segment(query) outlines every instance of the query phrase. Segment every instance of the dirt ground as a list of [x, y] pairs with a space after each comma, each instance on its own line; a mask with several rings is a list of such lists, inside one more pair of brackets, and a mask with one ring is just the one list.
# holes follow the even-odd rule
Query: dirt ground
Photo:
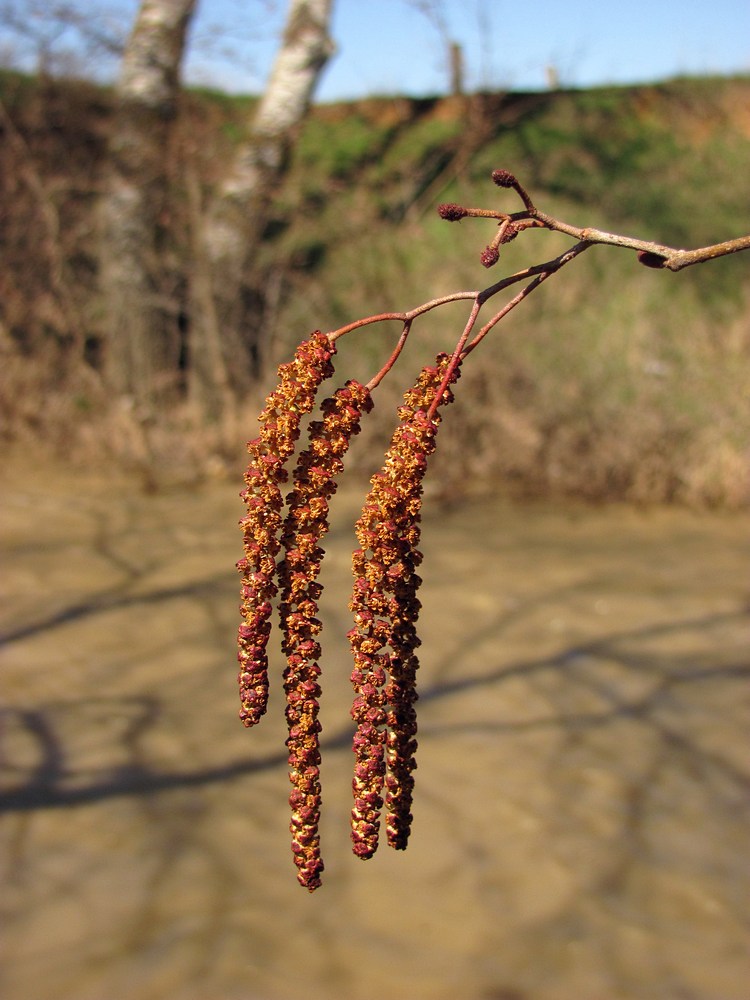
[[514, 507], [484, 502], [440, 511], [428, 503], [424, 527], [419, 765], [411, 845], [404, 854], [383, 847], [371, 862], [355, 859], [349, 846], [351, 739], [347, 600], [356, 494], [341, 495], [324, 571], [324, 886], [312, 896], [297, 885], [289, 851], [283, 712], [277, 684], [269, 714], [257, 729], [246, 732], [238, 722], [234, 636], [237, 623], [240, 501], [234, 484], [146, 496], [120, 480], [5, 469], [2, 486], [2, 749], [0, 840], [2, 847], [2, 997], [11, 1000], [355, 1000], [748, 1000], [748, 864], [750, 516], [656, 510]]

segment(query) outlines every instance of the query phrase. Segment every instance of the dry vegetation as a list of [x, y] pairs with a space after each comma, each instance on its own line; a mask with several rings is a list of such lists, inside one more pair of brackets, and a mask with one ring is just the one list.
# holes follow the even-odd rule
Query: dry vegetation
[[[273, 363], [290, 357], [296, 343], [316, 327], [326, 330], [381, 309], [405, 309], [440, 293], [479, 286], [487, 280], [477, 258], [477, 223], [447, 227], [433, 212], [438, 201], [484, 204], [490, 169], [505, 165], [527, 180], [539, 202], [568, 220], [692, 247], [747, 233], [750, 223], [741, 209], [750, 202], [750, 80], [677, 81], [658, 87], [531, 95], [487, 95], [461, 102], [387, 99], [318, 108], [303, 135], [263, 249], [269, 287], [266, 322]], [[750, 427], [750, 282], [746, 254], [675, 275], [646, 270], [624, 251], [598, 247], [522, 306], [467, 364], [451, 421], [447, 421], [435, 461], [443, 494], [499, 488], [518, 496], [574, 495], [587, 498], [739, 506], [747, 503]], [[237, 465], [275, 366], [253, 397], [210, 427], [185, 403], [184, 370], [178, 361], [158, 414], [140, 415], [127, 399], [111, 400], [100, 375], [104, 312], [97, 283], [97, 205], [110, 112], [108, 92], [83, 84], [51, 84], [5, 73], [0, 80], [2, 249], [4, 264], [0, 277], [0, 415], [4, 448], [64, 450], [65, 459], [86, 462], [112, 454], [151, 483], [164, 476], [191, 477]], [[192, 227], [242, 124], [243, 100], [190, 92], [185, 97], [179, 132], [164, 161], [173, 185], [155, 291], [171, 321], [178, 360], [189, 320]], [[458, 305], [416, 328], [400, 366], [419, 368], [421, 359], [453, 344], [465, 316]], [[341, 376], [368, 377], [391, 348], [387, 329], [379, 337], [351, 338], [337, 361]], [[369, 465], [367, 441], [386, 434], [400, 386], [383, 386], [355, 459]], [[508, 250], [507, 269], [548, 258], [566, 242], [544, 232]]]

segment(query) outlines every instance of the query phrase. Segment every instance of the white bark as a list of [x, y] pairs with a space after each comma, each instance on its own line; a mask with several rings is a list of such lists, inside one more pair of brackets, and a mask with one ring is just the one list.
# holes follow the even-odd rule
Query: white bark
[[221, 186], [217, 203], [206, 234], [210, 255], [216, 262], [236, 259], [250, 235], [241, 224], [241, 208], [249, 219], [248, 209], [255, 207], [250, 231], [257, 231], [266, 214], [262, 209], [285, 169], [289, 149], [309, 109], [314, 91], [323, 70], [334, 49], [329, 29], [333, 0], [291, 0], [283, 37], [268, 83], [257, 110], [250, 135], [238, 151], [234, 161]]
[[[202, 198], [195, 190], [190, 198], [194, 223], [193, 272], [188, 350], [191, 393], [209, 413], [221, 412], [231, 389], [245, 388], [258, 370], [263, 339], [264, 281], [252, 269], [255, 252], [267, 224], [272, 197], [285, 172], [291, 147], [309, 108], [315, 86], [334, 48], [328, 32], [333, 0], [290, 0], [284, 33], [268, 84], [258, 107], [247, 141], [241, 146], [201, 221], [195, 218]], [[177, 104], [180, 67], [186, 33], [197, 0], [143, 0], [124, 56], [117, 91], [119, 113], [110, 143], [111, 173], [103, 205], [102, 290], [108, 314], [107, 372], [114, 391], [132, 396], [147, 411], [159, 386], [175, 374], [179, 342], [175, 328], [159, 307], [158, 284], [159, 269], [158, 218], [166, 196], [165, 165], [170, 124]]]
[[[290, 0], [283, 38], [267, 86], [258, 107], [248, 138], [238, 151], [206, 215], [203, 228], [204, 257], [211, 270], [212, 299], [210, 309], [194, 300], [195, 313], [191, 325], [191, 356], [208, 351], [205, 341], [220, 332], [224, 360], [235, 391], [246, 389], [261, 366], [266, 332], [263, 328], [266, 299], [264, 277], [253, 271], [254, 259], [270, 215], [273, 196], [286, 171], [289, 154], [310, 107], [314, 90], [334, 47], [328, 29], [334, 0]], [[196, 386], [195, 395], [205, 397], [207, 387]]]
[[198, 0], [142, 0], [136, 22], [123, 56], [117, 90], [119, 99], [157, 110], [171, 109], [176, 98], [179, 84], [179, 73], [188, 27]]
[[177, 349], [167, 319], [157, 305], [159, 263], [156, 242], [158, 219], [166, 198], [165, 161], [170, 126], [175, 114], [179, 87], [179, 72], [189, 23], [197, 0], [143, 0], [123, 57], [120, 76], [116, 89], [117, 111], [109, 146], [110, 170], [102, 206], [102, 246], [100, 280], [107, 321], [106, 371], [109, 383], [116, 392], [130, 396], [138, 403], [150, 404], [161, 376], [173, 365]]

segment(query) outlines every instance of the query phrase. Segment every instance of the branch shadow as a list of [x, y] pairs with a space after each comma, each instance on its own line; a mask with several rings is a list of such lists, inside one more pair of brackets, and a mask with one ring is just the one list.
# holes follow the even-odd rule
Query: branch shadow
[[42, 619], [0, 633], [0, 644], [8, 645], [28, 639], [58, 627], [80, 621], [98, 614], [133, 607], [163, 603], [183, 597], [190, 597], [204, 600], [221, 592], [233, 590], [234, 578], [225, 572], [220, 572], [193, 582], [177, 586], [152, 589], [141, 593], [124, 593], [121, 586], [100, 593], [88, 600], [77, 602], [64, 607]]
[[[156, 699], [144, 697], [112, 699], [98, 697], [62, 703], [43, 709], [0, 708], [0, 717], [6, 750], [0, 769], [5, 775], [6, 790], [0, 792], [0, 813], [69, 808], [121, 797], [150, 796], [177, 789], [195, 788], [230, 781], [286, 765], [286, 751], [233, 759], [216, 766], [186, 770], [161, 770], [148, 763], [138, 749], [142, 738], [161, 723], [161, 707]], [[654, 727], [663, 737], [688, 750], [689, 738], [654, 718], [654, 711], [675, 686], [705, 682], [721, 683], [750, 677], [750, 661], [686, 666], [681, 656], [677, 664], [621, 649], [622, 645], [738, 622], [744, 617], [736, 612], [684, 619], [613, 633], [587, 643], [570, 645], [551, 656], [505, 664], [479, 674], [448, 679], [420, 688], [419, 698], [421, 705], [444, 700], [472, 691], [493, 692], [513, 678], [529, 678], [551, 671], [570, 674], [582, 662], [605, 658], [627, 670], [653, 673], [657, 679], [647, 693], [635, 698], [623, 697], [616, 689], [600, 684], [595, 692], [603, 707], [593, 711], [557, 710], [535, 719], [489, 723], [469, 721], [439, 727], [439, 731], [421, 727], [422, 738], [464, 731], [501, 733], [553, 728], [565, 730], [603, 727], [620, 717], [636, 718]], [[94, 709], [121, 721], [117, 756], [126, 758], [124, 763], [86, 776], [71, 766], [60, 730], [61, 719], [67, 715], [66, 725], [81, 729], [87, 712]], [[321, 740], [322, 752], [339, 752], [349, 745], [353, 727], [347, 725]], [[171, 588], [148, 595], [149, 600], [167, 600], [176, 594], [204, 592], [213, 585], [214, 578], [191, 587]], [[13, 742], [32, 743], [35, 763], [31, 768], [13, 760]], [[576, 683], [595, 684], [589, 675], [574, 677]], [[736, 772], [731, 775], [738, 783], [747, 781], [746, 775]], [[145, 598], [120, 598], [119, 606]], [[81, 609], [82, 614], [100, 610], [102, 606]]]
[[[572, 829], [582, 816], [565, 802], [579, 744], [598, 732], [615, 745], [621, 722], [644, 728], [654, 742], [654, 753], [621, 792], [618, 836], [600, 849], [607, 855], [595, 875], [580, 876], [583, 887], [575, 898], [533, 929], [535, 954], [554, 968], [560, 948], [582, 938], [595, 943], [627, 988], [633, 975], [615, 934], [600, 930], [587, 906], [595, 895], [597, 907], [621, 913], [626, 922], [642, 925], [659, 919], [633, 889], [642, 860], [653, 856], [654, 791], [663, 775], [694, 773], [702, 786], [700, 802], [721, 818], [747, 808], [748, 774], [701, 740], [700, 730], [681, 726], [669, 708], [674, 695], [709, 684], [715, 689], [747, 681], [750, 664], [726, 645], [709, 653], [710, 642], [702, 642], [699, 653], [683, 655], [672, 639], [738, 627], [744, 620], [742, 613], [706, 614], [609, 632], [587, 642], [565, 643], [548, 656], [488, 661], [481, 651], [517, 621], [516, 613], [499, 615], [428, 669], [420, 691], [420, 742], [449, 741], [465, 733], [486, 737], [489, 744], [515, 734], [557, 732], [561, 749], [559, 771], [540, 772], [540, 779], [549, 781], [559, 816], [550, 832], [551, 843], [575, 835], [587, 853], [597, 849], [591, 829]], [[212, 766], [164, 767], [148, 757], [149, 740], [168, 722], [165, 703], [156, 696], [136, 695], [127, 697], [96, 696], [0, 711], [0, 726], [5, 753], [0, 762], [0, 815], [16, 817], [17, 831], [12, 870], [22, 892], [34, 879], [23, 859], [28, 826], [41, 814], [134, 799], [143, 824], [138, 850], [139, 878], [145, 886], [114, 931], [125, 967], [133, 955], [147, 955], [170, 939], [176, 925], [164, 916], [166, 903], [188, 879], [201, 899], [202, 922], [178, 924], [191, 942], [183, 960], [194, 980], [210, 981], [214, 964], [225, 960], [224, 943], [230, 933], [238, 889], [238, 860], [216, 836], [210, 798], [169, 794], [224, 786], [287, 767], [285, 748], [229, 757]], [[431, 720], [431, 707], [460, 702], [464, 695], [481, 694], [489, 703], [502, 704], [504, 688], [518, 681], [540, 686], [550, 709], [534, 717], [486, 716], [478, 719], [461, 710], [453, 723]], [[74, 867], [45, 884], [45, 905], [72, 896], [92, 865], [91, 885], [110, 862], [103, 852], [92, 858], [77, 858]], [[221, 574], [195, 584], [138, 595], [110, 596], [120, 605], [186, 594], [215, 595], [214, 583], [230, 579]], [[353, 729], [348, 719], [322, 738], [322, 756], [348, 753]], [[526, 981], [488, 953], [477, 975], [490, 982]], [[650, 680], [648, 687], [619, 687], [597, 669], [603, 661]], [[482, 885], [482, 906], [488, 893], [506, 891], [499, 873], [496, 889]], [[272, 922], [255, 929], [259, 939], [276, 932]], [[669, 976], [658, 968], [658, 955], [651, 979], [665, 983]], [[582, 697], [576, 708], [577, 690], [591, 692], [595, 708]], [[489, 995], [535, 995], [510, 988]], [[466, 865], [477, 864], [467, 837]], [[654, 933], [668, 939], [669, 932], [657, 926]], [[82, 616], [102, 608], [81, 608]], [[721, 861], [731, 870], [734, 857]]]

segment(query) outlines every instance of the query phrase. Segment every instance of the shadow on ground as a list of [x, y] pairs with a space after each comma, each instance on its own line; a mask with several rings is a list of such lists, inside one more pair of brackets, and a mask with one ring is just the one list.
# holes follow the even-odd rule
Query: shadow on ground
[[419, 716], [420, 742], [413, 839], [405, 855], [385, 849], [364, 864], [348, 851], [350, 740], [346, 602], [353, 499], [342, 497], [345, 516], [332, 532], [326, 567], [323, 700], [325, 886], [311, 897], [296, 885], [288, 847], [283, 711], [277, 690], [267, 718], [250, 733], [237, 723], [233, 637], [236, 625], [239, 500], [231, 487], [145, 498], [121, 485], [19, 481], [5, 490], [2, 750], [0, 799], [3, 851], [4, 996], [9, 1000], [287, 1000], [304, 989], [306, 998], [514, 1000], [745, 999], [747, 962], [748, 724], [747, 518], [686, 513], [476, 506], [426, 516]]

